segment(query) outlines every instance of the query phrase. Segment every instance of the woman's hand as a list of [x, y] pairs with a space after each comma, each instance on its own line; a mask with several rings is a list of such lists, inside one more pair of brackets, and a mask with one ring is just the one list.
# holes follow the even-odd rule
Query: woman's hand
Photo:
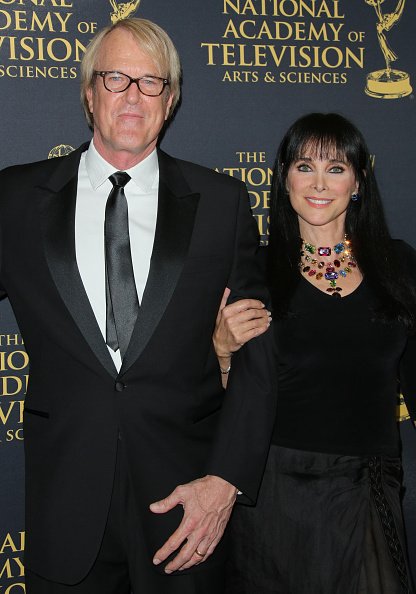
[[247, 342], [253, 338], [263, 334], [269, 327], [271, 320], [271, 315], [262, 302], [254, 299], [245, 299], [226, 305], [227, 299], [230, 293], [230, 289], [226, 288], [224, 292], [218, 313], [213, 338], [214, 347], [222, 369], [228, 367], [230, 358], [233, 353], [237, 351]]

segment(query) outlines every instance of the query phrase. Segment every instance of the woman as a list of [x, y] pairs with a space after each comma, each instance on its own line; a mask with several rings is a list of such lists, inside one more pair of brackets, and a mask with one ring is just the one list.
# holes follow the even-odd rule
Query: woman
[[[228, 594], [395, 594], [412, 592], [407, 560], [400, 503], [401, 471], [396, 415], [397, 379], [413, 416], [416, 409], [416, 359], [416, 313], [415, 252], [404, 242], [390, 239], [368, 151], [361, 133], [346, 119], [336, 114], [310, 114], [296, 121], [284, 137], [277, 154], [271, 196], [270, 240], [268, 250], [268, 279], [272, 298], [279, 384], [277, 414], [269, 457], [256, 508], [236, 507], [233, 520], [234, 537], [228, 588]], [[214, 342], [224, 376], [230, 364], [231, 356], [246, 340], [267, 328], [267, 315], [258, 303], [253, 310], [248, 302], [242, 301], [225, 307], [219, 315]]]

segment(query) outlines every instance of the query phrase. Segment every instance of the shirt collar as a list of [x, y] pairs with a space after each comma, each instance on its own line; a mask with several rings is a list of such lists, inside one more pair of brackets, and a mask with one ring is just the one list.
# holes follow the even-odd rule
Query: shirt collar
[[[157, 188], [159, 168], [156, 148], [145, 159], [126, 171], [129, 174], [133, 181], [142, 192], [148, 193], [153, 189]], [[89, 179], [94, 190], [98, 189], [117, 169], [106, 161], [98, 152], [92, 140], [85, 155], [85, 165]]]

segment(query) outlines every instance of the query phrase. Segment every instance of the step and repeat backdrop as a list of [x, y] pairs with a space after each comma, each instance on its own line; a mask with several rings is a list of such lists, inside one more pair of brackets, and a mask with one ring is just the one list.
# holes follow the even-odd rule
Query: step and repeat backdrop
[[[152, 19], [168, 31], [178, 48], [183, 63], [183, 98], [178, 112], [163, 136], [162, 148], [177, 157], [192, 160], [245, 181], [249, 190], [253, 210], [264, 245], [267, 241], [268, 211], [272, 168], [278, 142], [291, 122], [304, 113], [314, 111], [337, 111], [353, 120], [363, 132], [369, 144], [393, 236], [403, 238], [416, 248], [416, 122], [414, 92], [416, 85], [416, 58], [415, 50], [416, 4], [414, 0], [163, 0], [137, 0], [129, 2], [110, 0], [0, 0], [0, 82], [1, 104], [0, 167], [64, 155], [91, 137], [79, 101], [79, 66], [87, 44], [98, 29], [127, 15]], [[25, 591], [23, 557], [25, 538], [23, 506], [23, 406], [31, 366], [8, 300], [0, 305], [0, 594], [19, 594]], [[404, 510], [412, 565], [416, 570], [416, 435], [403, 404], [397, 403], [403, 446], [404, 474]], [[14, 230], [19, 241], [19, 227]]]

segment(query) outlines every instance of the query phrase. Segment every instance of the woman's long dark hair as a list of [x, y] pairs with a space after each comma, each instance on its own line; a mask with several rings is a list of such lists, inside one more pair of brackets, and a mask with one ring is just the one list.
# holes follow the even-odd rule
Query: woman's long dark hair
[[311, 113], [299, 119], [289, 128], [279, 147], [274, 167], [271, 192], [269, 257], [268, 270], [269, 284], [272, 294], [274, 312], [279, 317], [285, 317], [289, 310], [289, 303], [300, 277], [299, 268], [299, 256], [301, 241], [297, 214], [291, 206], [286, 187], [286, 181], [290, 165], [306, 153], [313, 157], [345, 160], [351, 165], [359, 185], [359, 201], [351, 201], [346, 211], [346, 232], [352, 243], [355, 258], [361, 271], [377, 296], [379, 305], [375, 316], [388, 320], [400, 320], [410, 330], [415, 330], [416, 298], [415, 282], [409, 273], [409, 267], [404, 264], [394, 248], [388, 229], [368, 149], [361, 133], [351, 122], [338, 114]]

